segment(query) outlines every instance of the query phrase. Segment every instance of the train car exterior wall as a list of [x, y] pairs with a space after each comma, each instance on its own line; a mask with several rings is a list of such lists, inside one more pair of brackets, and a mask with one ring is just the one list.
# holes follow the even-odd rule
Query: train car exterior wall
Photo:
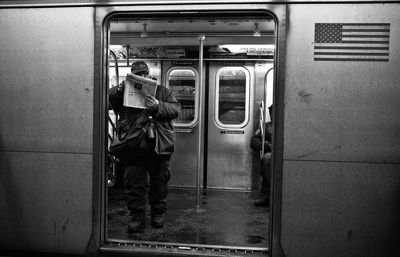
[[[285, 75], [284, 148], [282, 198], [282, 218], [281, 245], [286, 256], [393, 256], [392, 250], [399, 215], [400, 161], [400, 75], [399, 71], [400, 63], [400, 4], [289, 4], [288, 10], [287, 45]], [[384, 62], [360, 61], [314, 61], [315, 23], [385, 23], [390, 25], [389, 61]]]
[[[284, 116], [282, 187], [280, 228], [278, 241], [285, 256], [392, 256], [392, 244], [399, 223], [400, 151], [400, 75], [399, 71], [400, 63], [400, 5], [395, 3], [347, 3], [333, 4], [287, 3], [286, 43], [286, 54], [285, 67], [277, 67], [285, 72], [284, 90], [284, 105], [277, 108]], [[77, 6], [42, 8], [0, 8], [0, 249], [81, 254], [85, 253], [93, 228], [93, 198], [100, 198], [92, 190], [101, 172], [93, 169], [94, 139], [94, 102], [99, 101], [94, 95], [95, 65], [94, 56], [100, 56], [95, 50], [95, 1], [86, 1], [86, 8]], [[314, 61], [315, 23], [390, 23], [389, 61], [383, 62]], [[274, 244], [273, 255], [278, 256], [278, 248]]]
[[29, 9], [0, 9], [0, 79], [0, 171], [0, 249], [83, 254], [86, 248], [92, 230], [93, 136], [94, 34], [94, 8], [55, 8]]

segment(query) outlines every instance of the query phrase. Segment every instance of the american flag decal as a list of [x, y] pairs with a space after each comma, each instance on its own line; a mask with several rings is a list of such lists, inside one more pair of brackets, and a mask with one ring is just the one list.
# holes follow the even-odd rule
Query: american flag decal
[[390, 23], [316, 23], [315, 26], [314, 53], [314, 61], [364, 61], [387, 62], [389, 61], [389, 51]]

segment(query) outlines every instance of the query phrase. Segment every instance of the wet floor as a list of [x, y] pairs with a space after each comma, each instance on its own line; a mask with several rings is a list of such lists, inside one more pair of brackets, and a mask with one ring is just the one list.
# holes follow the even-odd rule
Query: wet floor
[[151, 227], [150, 215], [148, 206], [146, 214], [146, 227], [143, 232], [129, 234], [126, 229], [131, 217], [125, 205], [124, 197], [121, 190], [111, 188], [109, 191], [108, 214], [108, 238], [114, 239], [192, 244], [200, 244], [230, 246], [268, 247], [268, 225], [269, 213], [266, 207], [255, 207], [253, 203], [256, 198], [260, 195], [257, 193], [220, 190], [211, 190], [209, 189], [201, 194], [201, 202], [200, 209], [196, 209], [196, 191], [192, 189], [170, 189], [167, 200], [168, 208], [165, 218], [165, 227], [160, 229], [155, 229]]

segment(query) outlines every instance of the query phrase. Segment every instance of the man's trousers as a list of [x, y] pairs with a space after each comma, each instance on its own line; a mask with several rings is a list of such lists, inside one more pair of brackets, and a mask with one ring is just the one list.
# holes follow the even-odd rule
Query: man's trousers
[[158, 155], [153, 151], [144, 157], [135, 158], [126, 163], [124, 178], [124, 189], [127, 200], [127, 205], [132, 213], [143, 212], [146, 208], [147, 193], [152, 215], [162, 215], [167, 210], [166, 201], [168, 189], [167, 184], [170, 178], [170, 161], [171, 155]]

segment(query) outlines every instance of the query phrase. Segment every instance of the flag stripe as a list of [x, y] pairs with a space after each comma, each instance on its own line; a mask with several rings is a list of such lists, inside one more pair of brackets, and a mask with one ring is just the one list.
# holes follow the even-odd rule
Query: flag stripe
[[316, 55], [315, 58], [326, 58], [324, 59], [333, 58], [339, 58], [356, 59], [388, 59], [387, 57], [381, 56], [365, 56], [349, 55], [345, 55], [338, 54], [334, 55]]
[[342, 49], [355, 50], [389, 50], [389, 47], [355, 47], [337, 46], [315, 46], [315, 49], [337, 49], [344, 50]]
[[314, 58], [314, 61], [349, 61], [366, 62], [387, 62], [390, 60], [388, 59], [362, 59], [344, 58], [334, 58], [336, 59], [330, 58]]
[[345, 53], [364, 54], [374, 54], [389, 55], [389, 53], [385, 51], [381, 50], [368, 50], [368, 52], [367, 53], [365, 49], [340, 49], [340, 51], [339, 51], [335, 49], [320, 49], [315, 51], [315, 54], [332, 53]]
[[327, 46], [328, 47], [389, 47], [389, 45], [388, 43], [384, 43], [384, 44], [380, 42], [378, 43], [370, 43], [372, 42], [363, 43], [357, 42], [357, 44], [353, 43], [314, 43], [315, 47]]
[[365, 30], [390, 30], [390, 26], [341, 26], [341, 28], [346, 30], [350, 29]]
[[383, 36], [388, 36], [391, 34], [387, 32], [348, 32], [342, 31], [342, 35], [346, 36], [349, 35], [363, 35], [368, 36], [372, 35]]
[[373, 35], [357, 34], [342, 34], [342, 38], [386, 38], [384, 39], [389, 38], [389, 35]]
[[387, 56], [390, 54], [388, 53], [377, 53], [363, 52], [359, 53], [353, 52], [316, 52], [316, 54], [321, 55], [353, 55], [370, 56]]
[[360, 38], [360, 41], [352, 39], [353, 40], [344, 40], [345, 43], [378, 43], [376, 44], [380, 43], [389, 44], [389, 41], [381, 41], [374, 39], [369, 40], [367, 39], [361, 39], [363, 40], [362, 42]]
[[387, 33], [385, 32], [390, 32], [390, 29], [342, 29], [342, 32], [382, 32]]
[[362, 27], [375, 26], [388, 26], [389, 28], [390, 24], [391, 23], [341, 23], [342, 26], [358, 26]]

